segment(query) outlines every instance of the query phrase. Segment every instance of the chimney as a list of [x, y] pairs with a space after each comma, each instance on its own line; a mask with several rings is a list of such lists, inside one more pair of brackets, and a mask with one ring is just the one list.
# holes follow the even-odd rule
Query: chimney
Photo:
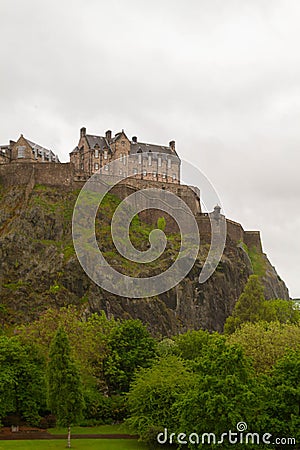
[[169, 146], [173, 152], [174, 150], [175, 152], [175, 141], [173, 140], [169, 142]]
[[132, 142], [135, 143], [137, 143], [137, 136], [133, 136], [132, 138]]
[[105, 136], [108, 143], [110, 143], [112, 134], [111, 130], [107, 130], [105, 133]]
[[80, 130], [80, 137], [82, 137], [86, 136], [86, 128], [84, 127], [83, 126]]

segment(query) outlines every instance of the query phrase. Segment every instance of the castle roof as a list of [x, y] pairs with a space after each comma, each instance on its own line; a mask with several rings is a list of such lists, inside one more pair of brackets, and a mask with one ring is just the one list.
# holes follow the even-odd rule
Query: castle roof
[[136, 142], [132, 141], [131, 143], [131, 147], [130, 152], [131, 154], [152, 152], [163, 153], [174, 155], [174, 152], [170, 147], [153, 144], [144, 143], [140, 142]]
[[99, 146], [100, 149], [107, 148], [109, 148], [109, 146], [107, 142], [106, 141], [105, 137], [93, 135], [86, 134], [86, 138], [89, 146], [91, 148], [95, 148], [95, 146]]
[[[136, 138], [128, 139], [126, 135], [123, 130], [115, 134], [114, 138], [108, 138], [103, 136], [97, 135], [86, 134], [84, 127], [84, 135], [87, 141], [89, 148], [93, 149], [97, 146], [100, 150], [107, 149], [111, 149], [110, 144], [114, 143], [123, 136], [130, 141], [130, 154], [154, 152], [155, 153], [161, 153], [175, 156], [179, 157], [178, 156], [175, 150], [175, 142], [174, 143], [174, 147], [171, 148], [172, 141], [169, 146], [164, 146], [160, 145], [141, 142], [138, 142]], [[74, 153], [79, 150], [78, 146], [70, 153]]]
[[34, 151], [41, 155], [44, 153], [45, 156], [49, 157], [49, 161], [51, 156], [52, 161], [53, 160], [57, 160], [55, 161], [59, 162], [57, 155], [56, 156], [52, 150], [45, 149], [47, 148], [41, 146], [26, 138], [25, 138], [28, 143]]

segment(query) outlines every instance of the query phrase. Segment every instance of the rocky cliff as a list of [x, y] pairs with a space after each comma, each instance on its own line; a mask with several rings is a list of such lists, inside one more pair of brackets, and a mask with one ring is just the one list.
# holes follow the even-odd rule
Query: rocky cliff
[[[224, 253], [216, 271], [206, 283], [199, 285], [198, 276], [208, 251], [208, 244], [201, 246], [198, 259], [188, 276], [176, 287], [157, 297], [136, 300], [114, 296], [95, 285], [86, 275], [79, 264], [72, 245], [71, 226], [73, 208], [79, 190], [67, 190], [62, 187], [47, 187], [42, 185], [28, 186], [1, 187], [0, 194], [0, 302], [2, 307], [0, 311], [2, 323], [13, 324], [32, 320], [48, 307], [61, 307], [69, 304], [82, 305], [87, 314], [101, 310], [105, 311], [107, 316], [140, 318], [155, 334], [170, 335], [192, 328], [222, 331], [226, 317], [230, 314], [236, 301], [241, 293], [249, 275], [255, 271], [260, 272], [265, 288], [266, 298], [280, 297], [288, 299], [288, 292], [284, 283], [278, 276], [265, 255], [254, 253], [242, 246], [228, 240]], [[122, 263], [106, 235], [109, 231], [109, 222], [116, 199], [111, 198], [100, 214], [96, 228], [100, 237], [104, 237], [104, 250], [114, 265], [123, 270]], [[144, 249], [147, 242], [148, 224], [136, 223], [134, 233], [135, 245]], [[160, 267], [167, 266], [178, 246], [177, 238], [173, 234], [170, 238], [165, 256], [160, 263]], [[137, 267], [127, 267], [129, 273], [135, 273]], [[147, 267], [148, 273], [155, 272], [158, 268]]]

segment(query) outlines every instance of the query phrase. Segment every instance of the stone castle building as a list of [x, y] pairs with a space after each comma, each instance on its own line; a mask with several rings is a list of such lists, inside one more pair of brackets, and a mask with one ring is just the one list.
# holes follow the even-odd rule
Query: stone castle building
[[[80, 138], [77, 146], [70, 154], [70, 162], [73, 166], [76, 180], [85, 180], [98, 171], [103, 174], [142, 179], [148, 181], [180, 184], [180, 167], [181, 161], [175, 149], [175, 141], [170, 141], [169, 145], [165, 146], [139, 142], [135, 136], [130, 141], [124, 131], [117, 133], [113, 137], [111, 131], [107, 131], [104, 136], [87, 134], [86, 130], [83, 126], [80, 131]], [[58, 156], [51, 151], [33, 142], [21, 135], [17, 141], [10, 141], [9, 144], [0, 146], [0, 164], [20, 163], [31, 162], [49, 162], [60, 163]], [[118, 164], [113, 168], [119, 172], [114, 174], [109, 163], [118, 159]]]
[[[175, 149], [175, 141], [170, 141], [169, 145], [165, 146], [139, 142], [134, 135], [130, 141], [123, 130], [113, 136], [111, 131], [106, 131], [105, 136], [87, 134], [86, 128], [81, 128], [79, 142], [75, 149], [70, 153], [70, 162], [73, 163], [78, 179], [86, 177], [98, 172], [112, 176], [111, 168], [108, 164], [114, 160], [119, 160], [117, 175], [124, 177], [130, 177], [152, 181], [172, 183], [180, 184], [180, 159]], [[125, 157], [131, 156], [129, 160]]]
[[[111, 131], [106, 131], [105, 136], [91, 135], [87, 134], [85, 128], [81, 128], [78, 146], [70, 154], [70, 163], [61, 163], [56, 155], [51, 151], [27, 139], [22, 134], [16, 142], [12, 141], [7, 145], [0, 145], [0, 183], [5, 186], [25, 185], [27, 197], [36, 184], [41, 184], [49, 186], [58, 186], [67, 189], [79, 188], [84, 186], [86, 179], [98, 171], [108, 175], [117, 175], [110, 173], [109, 162], [117, 160], [118, 175], [129, 178], [124, 179], [121, 183], [114, 187], [114, 193], [123, 199], [132, 193], [142, 189], [157, 187], [163, 190], [167, 190], [178, 196], [187, 204], [195, 218], [199, 228], [202, 242], [210, 243], [211, 235], [211, 229], [210, 216], [218, 220], [220, 216], [220, 208], [216, 207], [213, 213], [208, 214], [201, 211], [200, 192], [198, 187], [180, 184], [180, 169], [181, 161], [175, 149], [175, 142], [171, 141], [168, 146], [163, 146], [139, 142], [135, 136], [130, 141], [123, 130], [112, 137]], [[262, 253], [262, 248], [259, 231], [247, 231], [238, 223], [226, 218], [227, 238], [239, 244], [243, 241], [249, 248], [255, 246], [258, 251]], [[151, 223], [157, 223], [157, 219], [161, 216], [161, 211], [154, 211], [151, 206], [144, 216]], [[170, 231], [177, 232], [173, 228], [172, 221], [169, 221]], [[133, 156], [128, 165], [126, 156]]]
[[50, 162], [59, 163], [58, 156], [51, 151], [27, 139], [21, 134], [20, 138], [16, 142], [11, 140], [9, 144], [0, 146], [0, 164], [14, 163], [19, 162]]

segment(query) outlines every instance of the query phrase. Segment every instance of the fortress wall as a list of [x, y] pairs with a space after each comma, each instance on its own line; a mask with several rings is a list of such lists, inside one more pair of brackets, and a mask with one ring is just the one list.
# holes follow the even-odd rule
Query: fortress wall
[[258, 251], [263, 252], [261, 240], [260, 233], [259, 231], [244, 231], [244, 242], [247, 246], [248, 248], [255, 247], [256, 247]]
[[228, 219], [226, 219], [227, 229], [227, 236], [233, 241], [237, 243], [240, 242], [242, 242], [244, 237], [244, 231], [242, 226], [238, 223]]
[[73, 179], [73, 166], [69, 163], [62, 164], [54, 163], [28, 163], [22, 162], [24, 163], [17, 163], [4, 165], [0, 165], [0, 177], [1, 183], [5, 186], [23, 185], [34, 184], [41, 184], [53, 186], [71, 186], [74, 184]]
[[35, 170], [35, 180], [36, 184], [43, 184], [55, 186], [72, 186], [74, 183], [74, 173], [73, 164], [69, 163], [37, 163], [34, 168]]
[[[84, 184], [84, 180], [74, 181], [74, 167], [72, 163], [33, 163], [17, 162], [13, 164], [0, 164], [0, 181], [3, 186], [27, 185], [29, 192], [35, 184], [40, 184], [52, 186], [58, 186], [74, 188], [81, 188]], [[202, 243], [210, 243], [211, 235], [211, 227], [209, 217], [207, 213], [202, 214], [200, 205], [199, 192], [192, 187], [171, 183], [156, 182], [148, 180], [127, 179], [112, 188], [112, 193], [123, 199], [140, 189], [156, 188], [172, 192], [183, 200], [188, 205], [195, 217], [200, 231], [200, 238]], [[226, 218], [227, 228], [227, 238], [237, 243], [243, 241], [250, 248], [254, 246], [262, 253], [262, 245], [259, 231], [244, 231], [240, 224]], [[141, 218], [148, 223], [155, 225], [157, 224], [157, 219], [163, 216], [166, 218], [166, 232], [178, 232], [178, 227], [175, 221], [167, 213], [151, 208], [151, 201], [146, 202], [148, 209], [140, 214]], [[184, 221], [184, 214], [178, 202], [178, 208], [176, 207], [174, 211]]]
[[[196, 218], [198, 225], [200, 234], [200, 238], [202, 243], [210, 243], [211, 239], [211, 227], [209, 215], [206, 212], [205, 214], [197, 215]], [[226, 219], [227, 233], [227, 238], [237, 244], [239, 242], [243, 242], [244, 238], [244, 231], [241, 224], [228, 219]]]
[[180, 185], [176, 183], [172, 183], [158, 182], [147, 180], [140, 180], [132, 178], [125, 180], [126, 186], [130, 186], [134, 189], [138, 190], [143, 189], [157, 188], [171, 192], [182, 199], [188, 206], [191, 210], [194, 215], [201, 212], [200, 201], [199, 197], [200, 193], [195, 192], [195, 188], [185, 185]]
[[210, 244], [211, 240], [211, 225], [209, 216], [205, 213], [206, 214], [200, 214], [196, 216], [196, 220], [198, 225], [200, 237], [200, 243], [203, 244]]
[[27, 163], [20, 164], [16, 163], [14, 164], [10, 164], [0, 165], [0, 180], [2, 185], [6, 187], [10, 186], [19, 185], [27, 185], [30, 181], [32, 176], [33, 168], [33, 164], [25, 164]]

